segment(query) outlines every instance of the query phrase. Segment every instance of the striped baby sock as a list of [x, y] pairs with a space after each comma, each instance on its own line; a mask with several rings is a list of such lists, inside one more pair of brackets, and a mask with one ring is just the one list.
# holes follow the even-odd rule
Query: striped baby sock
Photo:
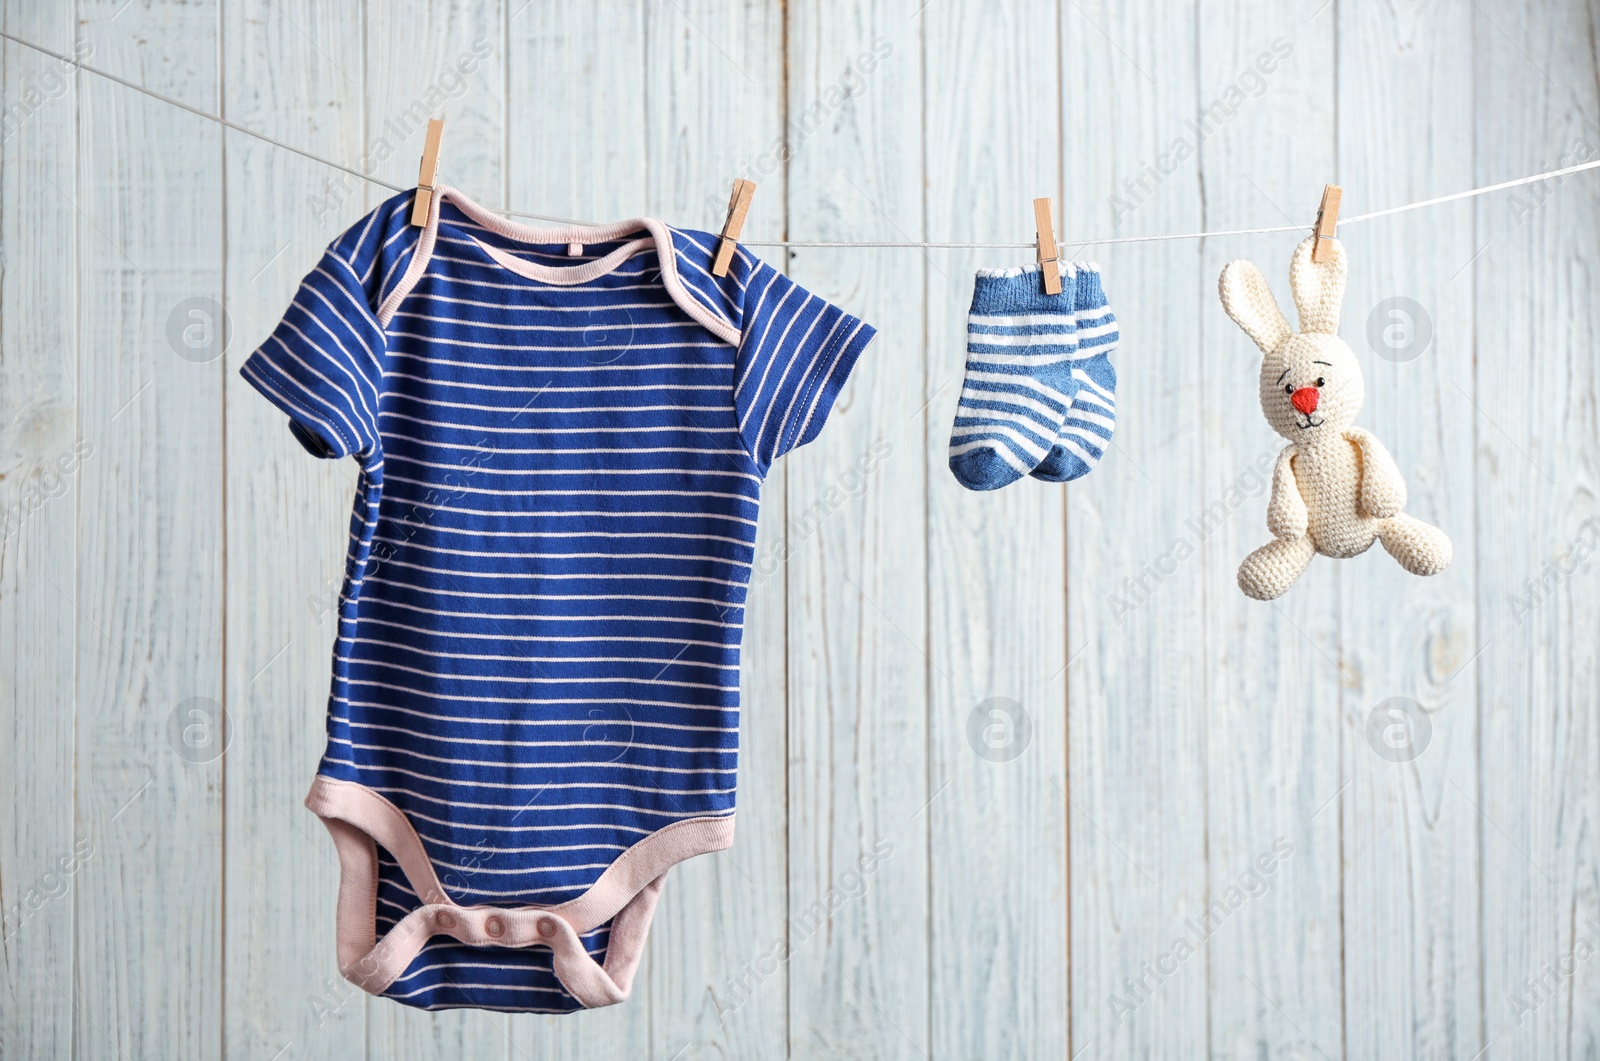
[[954, 476], [970, 490], [994, 490], [1019, 480], [1043, 460], [1062, 427], [1078, 384], [1071, 374], [1077, 347], [1074, 296], [1078, 286], [1071, 266], [1062, 263], [1062, 294], [1044, 294], [1038, 267], [978, 271], [969, 318], [968, 351], [964, 383], [950, 439], [949, 465]]
[[1076, 263], [1077, 284], [1074, 302], [1078, 343], [1077, 358], [1071, 369], [1074, 385], [1074, 399], [1050, 452], [1030, 474], [1044, 481], [1068, 482], [1085, 476], [1100, 462], [1114, 432], [1116, 373], [1108, 358], [1117, 345], [1120, 335], [1117, 321], [1103, 291], [1099, 269], [1095, 263], [1081, 262]]

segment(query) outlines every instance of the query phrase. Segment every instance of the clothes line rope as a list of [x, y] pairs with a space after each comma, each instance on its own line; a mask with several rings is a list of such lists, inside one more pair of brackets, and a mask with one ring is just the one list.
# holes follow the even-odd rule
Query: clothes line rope
[[[71, 57], [0, 30], [1, 38], [214, 123], [225, 128], [380, 187], [399, 193], [410, 190], [285, 142]], [[1600, 168], [1600, 158], [1562, 168], [1339, 219], [1340, 228], [1375, 219], [1450, 203]], [[742, 246], [779, 248], [896, 249], [1034, 249], [1034, 241], [987, 242], [965, 241], [847, 241], [781, 240], [740, 240]], [[1157, 242], [1308, 231], [1311, 224], [1187, 232], [1183, 233], [1095, 238], [1060, 241], [1074, 247]], [[563, 224], [592, 225], [597, 223], [576, 219], [519, 211], [499, 210], [503, 216]]]
[[[1600, 158], [1555, 170], [1366, 213], [1340, 218], [1341, 227], [1410, 211], [1427, 208], [1565, 176], [1600, 167]], [[952, 242], [891, 242], [761, 241], [741, 241], [746, 246], [757, 246], [823, 248], [948, 248], [965, 249], [990, 248], [1033, 249], [1033, 241], [1000, 243]], [[1176, 234], [1097, 238], [1069, 242], [1074, 246], [1092, 246], [1292, 232], [1306, 232], [1311, 224], [1193, 232]]]

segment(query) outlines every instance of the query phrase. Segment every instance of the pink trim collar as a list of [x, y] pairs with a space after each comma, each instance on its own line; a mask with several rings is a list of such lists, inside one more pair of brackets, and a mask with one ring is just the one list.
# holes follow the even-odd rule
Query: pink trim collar
[[[475, 237], [470, 237], [475, 245], [485, 254], [504, 268], [527, 278], [551, 284], [567, 286], [585, 283], [612, 272], [630, 257], [644, 250], [657, 248], [653, 237], [634, 239], [604, 256], [576, 266], [552, 266], [522, 259], [498, 247], [485, 243]], [[589, 244], [602, 241], [590, 238]], [[572, 242], [585, 242], [575, 238]]]
[[738, 346], [741, 331], [712, 311], [686, 289], [677, 270], [677, 252], [670, 227], [655, 218], [641, 217], [600, 226], [571, 225], [543, 228], [519, 224], [484, 208], [450, 186], [440, 186], [432, 197], [428, 221], [403, 278], [378, 309], [378, 319], [385, 328], [403, 299], [409, 295], [426, 269], [436, 245], [441, 205], [447, 199], [476, 223], [505, 237], [529, 244], [607, 243], [634, 233], [645, 233], [601, 258], [578, 266], [554, 267], [528, 261], [474, 238], [474, 242], [498, 265], [525, 278], [558, 285], [581, 284], [615, 270], [625, 259], [652, 246], [657, 251], [662, 284], [679, 307], [723, 342]]

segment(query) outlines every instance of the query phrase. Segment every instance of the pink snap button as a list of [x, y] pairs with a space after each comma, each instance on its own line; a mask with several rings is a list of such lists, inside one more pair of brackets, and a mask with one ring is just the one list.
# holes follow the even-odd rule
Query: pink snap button
[[556, 926], [553, 920], [548, 917], [538, 919], [537, 928], [540, 935], [545, 937], [549, 937], [554, 935], [556, 931]]
[[456, 922], [454, 916], [447, 912], [440, 911], [436, 916], [436, 923], [438, 927], [448, 929], [454, 927]]
[[499, 917], [491, 916], [485, 921], [485, 930], [489, 936], [496, 938], [501, 937], [505, 931], [505, 926], [503, 921]]

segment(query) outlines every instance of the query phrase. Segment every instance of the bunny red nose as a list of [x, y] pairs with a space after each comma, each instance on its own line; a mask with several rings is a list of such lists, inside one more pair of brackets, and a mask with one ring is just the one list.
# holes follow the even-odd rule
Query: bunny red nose
[[1304, 387], [1293, 392], [1291, 399], [1293, 406], [1301, 413], [1308, 416], [1317, 409], [1320, 398], [1320, 391], [1314, 387]]

